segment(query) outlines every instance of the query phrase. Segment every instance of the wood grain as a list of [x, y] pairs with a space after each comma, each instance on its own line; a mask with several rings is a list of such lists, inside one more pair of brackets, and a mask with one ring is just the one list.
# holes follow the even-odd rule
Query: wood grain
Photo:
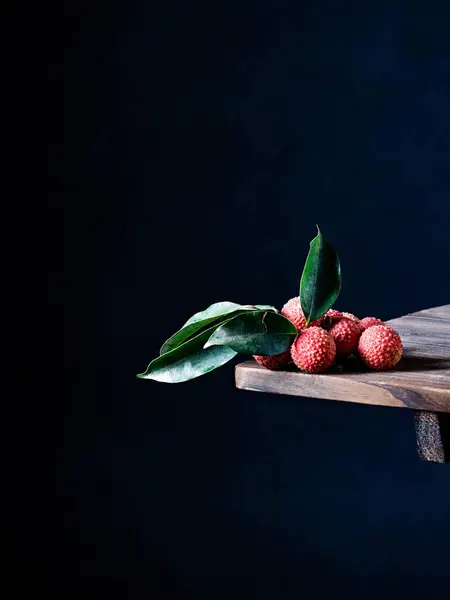
[[253, 361], [248, 361], [235, 366], [236, 386], [241, 389], [264, 392], [385, 406], [399, 407], [436, 412], [450, 412], [450, 305], [432, 308], [391, 320], [387, 323], [398, 331], [404, 344], [404, 354], [402, 359], [394, 370], [386, 371], [370, 371], [363, 369], [356, 363], [348, 366], [345, 373], [333, 372], [317, 375], [306, 374], [294, 369], [282, 371], [269, 371]]

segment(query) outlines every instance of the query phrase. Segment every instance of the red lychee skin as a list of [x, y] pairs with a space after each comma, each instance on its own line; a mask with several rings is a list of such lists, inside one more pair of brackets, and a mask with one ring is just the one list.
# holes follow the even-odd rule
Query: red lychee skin
[[261, 365], [270, 370], [277, 370], [289, 365], [292, 364], [292, 360], [290, 352], [290, 349], [280, 354], [271, 356], [266, 356], [254, 355], [253, 357], [257, 363]]
[[340, 311], [330, 308], [325, 314], [322, 318], [320, 324], [320, 326], [324, 329], [328, 331], [336, 321], [342, 318], [342, 314]]
[[353, 314], [352, 313], [344, 312], [343, 311], [342, 316], [351, 320], [357, 323], [361, 322], [360, 321], [360, 319]]
[[[281, 314], [290, 320], [295, 326], [299, 331], [302, 330], [306, 327], [306, 319], [303, 313], [298, 296], [292, 298], [283, 306], [281, 310]], [[320, 319], [310, 323], [310, 326], [320, 325], [322, 319]]]
[[344, 356], [350, 354], [356, 350], [361, 332], [357, 323], [350, 319], [344, 317], [334, 322], [334, 323], [327, 333], [334, 339], [336, 346], [336, 356]]
[[375, 317], [366, 317], [361, 320], [360, 319], [359, 325], [361, 332], [362, 332], [374, 326], [381, 325], [385, 325], [384, 322], [379, 319]]
[[371, 368], [377, 370], [389, 369], [395, 367], [402, 357], [403, 347], [401, 339], [398, 333], [393, 329], [384, 325], [374, 325], [362, 333], [358, 345], [358, 350], [361, 357], [366, 364]]
[[320, 373], [329, 368], [335, 359], [336, 355], [336, 346], [334, 341], [327, 331], [317, 326], [313, 326], [301, 332], [296, 338], [291, 348], [291, 354], [294, 364], [300, 369], [309, 373]]
[[331, 317], [333, 319], [337, 319], [342, 317], [343, 315], [343, 313], [342, 312], [332, 308], [327, 311], [327, 313], [323, 316], [327, 317]]

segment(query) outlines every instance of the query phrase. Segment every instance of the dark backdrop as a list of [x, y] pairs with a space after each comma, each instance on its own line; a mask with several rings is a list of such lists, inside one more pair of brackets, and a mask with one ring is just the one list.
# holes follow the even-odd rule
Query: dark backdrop
[[232, 365], [187, 384], [172, 386], [134, 379], [157, 352], [162, 341], [195, 312], [218, 300], [281, 305], [296, 293], [304, 259], [317, 222], [339, 251], [343, 267], [343, 289], [337, 307], [359, 314], [387, 318], [449, 302], [450, 134], [450, 16], [448, 2], [200, 1], [131, 2], [67, 2], [43, 13], [41, 4], [25, 10], [10, 32], [25, 84], [16, 108], [23, 130], [18, 157], [20, 226], [30, 246], [23, 253], [28, 268], [18, 274], [25, 289], [17, 303], [33, 311], [21, 320], [20, 352], [22, 376], [32, 383], [33, 480], [20, 482], [33, 506], [31, 524], [23, 513], [17, 533], [23, 548], [61, 598], [104, 598], [277, 599], [333, 597], [417, 598], [442, 592], [449, 581], [450, 527], [450, 469], [420, 462], [416, 455], [411, 412], [235, 391]]

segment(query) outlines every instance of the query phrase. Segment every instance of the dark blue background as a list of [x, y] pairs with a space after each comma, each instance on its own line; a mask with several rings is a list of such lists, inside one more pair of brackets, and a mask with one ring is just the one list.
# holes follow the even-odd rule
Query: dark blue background
[[450, 469], [418, 461], [411, 411], [240, 392], [234, 389], [232, 366], [178, 387], [136, 380], [163, 341], [193, 313], [218, 300], [281, 305], [296, 293], [306, 252], [317, 222], [339, 251], [343, 267], [343, 288], [337, 307], [362, 315], [388, 318], [450, 301], [450, 16], [448, 2], [221, 1], [164, 1], [153, 5], [133, 0], [101, 7], [91, 2], [66, 2], [36, 26], [40, 5], [25, 13], [13, 34], [29, 90], [18, 105], [22, 124], [38, 132], [36, 145], [21, 144], [19, 193], [29, 205], [20, 224], [33, 243], [27, 255], [26, 287], [38, 293], [34, 315], [22, 322], [23, 332], [33, 333], [32, 345], [20, 347], [24, 373], [33, 384], [33, 513], [31, 557], [64, 598], [112, 598], [275, 599], [334, 597], [363, 598], [419, 598], [441, 592], [449, 581], [450, 531]]

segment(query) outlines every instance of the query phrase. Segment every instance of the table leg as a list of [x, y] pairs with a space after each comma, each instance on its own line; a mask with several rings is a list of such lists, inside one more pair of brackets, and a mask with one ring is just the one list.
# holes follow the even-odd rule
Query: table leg
[[442, 463], [450, 462], [450, 413], [441, 413], [437, 412], [416, 410], [414, 416], [416, 435], [418, 453], [423, 460]]

